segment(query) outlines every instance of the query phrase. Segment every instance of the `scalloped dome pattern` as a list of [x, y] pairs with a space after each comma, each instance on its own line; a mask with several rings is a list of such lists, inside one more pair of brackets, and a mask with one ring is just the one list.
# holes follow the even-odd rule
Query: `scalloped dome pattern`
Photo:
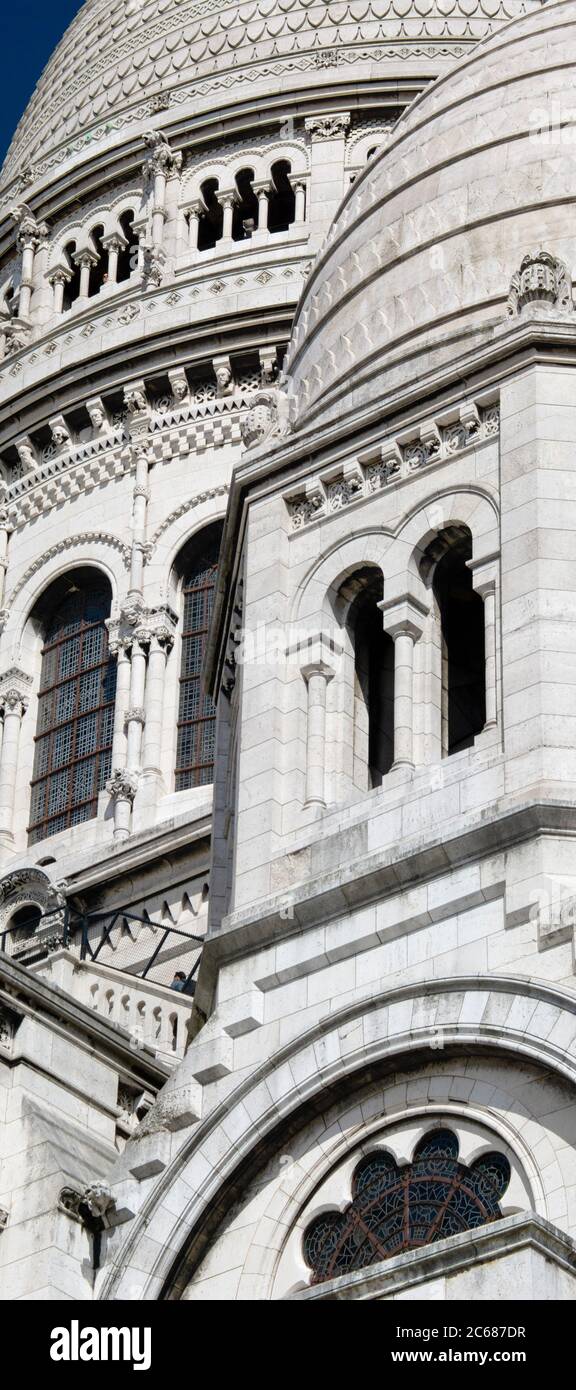
[[391, 58], [402, 65], [413, 56], [420, 71], [428, 72], [427, 61], [458, 56], [458, 43], [467, 46], [480, 40], [498, 24], [538, 4], [540, 0], [250, 0], [240, 4], [227, 0], [133, 0], [86, 0], [52, 56], [19, 124], [4, 165], [2, 183], [6, 183], [24, 166], [43, 174], [76, 154], [85, 155], [85, 146], [106, 141], [117, 129], [149, 118], [166, 107], [198, 109], [217, 100], [235, 101], [255, 91], [275, 88], [284, 73], [309, 88], [311, 71], [350, 64], [370, 64]]
[[506, 306], [511, 280], [525, 255], [544, 248], [576, 272], [574, 127], [566, 132], [562, 123], [539, 130], [545, 115], [573, 126], [573, 94], [576, 83], [576, 0], [553, 0], [499, 30], [413, 102], [396, 127], [391, 144], [368, 165], [343, 201], [310, 276], [298, 308], [286, 363], [295, 399], [295, 415], [300, 425], [336, 418], [410, 385], [493, 339], [494, 327], [506, 324]]

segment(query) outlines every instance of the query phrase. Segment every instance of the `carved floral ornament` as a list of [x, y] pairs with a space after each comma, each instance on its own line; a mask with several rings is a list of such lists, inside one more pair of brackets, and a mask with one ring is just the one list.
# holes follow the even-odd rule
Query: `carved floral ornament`
[[546, 250], [539, 250], [524, 257], [518, 270], [512, 277], [507, 305], [507, 317], [514, 318], [521, 315], [524, 311], [535, 307], [557, 316], [574, 315], [574, 304], [572, 296], [572, 278], [565, 264]]

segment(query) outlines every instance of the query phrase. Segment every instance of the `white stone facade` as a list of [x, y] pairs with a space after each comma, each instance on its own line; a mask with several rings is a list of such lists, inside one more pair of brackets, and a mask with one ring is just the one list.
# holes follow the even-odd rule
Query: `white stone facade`
[[[576, 1230], [575, 729], [572, 696], [576, 646], [573, 479], [576, 243], [570, 219], [571, 150], [533, 112], [569, 106], [576, 62], [575, 0], [440, 12], [372, 3], [362, 26], [353, 6], [284, 5], [249, 16], [223, 0], [210, 6], [213, 49], [175, 5], [110, 15], [93, 0], [70, 27], [19, 127], [3, 173], [0, 287], [1, 614], [0, 893], [1, 968], [42, 993], [41, 1030], [59, 997], [100, 1046], [107, 1094], [99, 1103], [87, 1075], [75, 1124], [102, 1134], [102, 1154], [84, 1154], [81, 1184], [54, 1180], [42, 1275], [32, 1272], [17, 1161], [1, 1191], [0, 1287], [7, 1297], [222, 1300], [573, 1298]], [[314, 1222], [353, 1222], [360, 1173], [372, 1158], [402, 1183], [438, 1134], [473, 1207], [434, 1243], [397, 1236], [362, 1265], [310, 1255]], [[59, 805], [55, 756], [61, 727], [82, 726], [82, 672], [74, 715], [47, 715], [57, 603], [94, 590], [106, 595], [105, 646], [116, 688], [97, 705], [100, 784], [82, 799], [69, 779]], [[181, 756], [189, 613], [210, 566], [208, 538], [224, 523], [206, 676], [217, 706], [214, 779], [198, 742], [190, 778]], [[50, 1097], [22, 1061], [22, 1117]], [[113, 1129], [116, 1086], [130, 1090], [133, 1119]], [[176, 965], [198, 978], [194, 999], [168, 989]], [[75, 1248], [61, 1269], [59, 1220], [74, 1221]], [[474, 1176], [495, 1156], [502, 1189], [480, 1189]], [[25, 1119], [6, 1149], [9, 1158], [32, 1144]], [[81, 82], [98, 26], [92, 89]], [[65, 1071], [51, 1085], [67, 1107]]]

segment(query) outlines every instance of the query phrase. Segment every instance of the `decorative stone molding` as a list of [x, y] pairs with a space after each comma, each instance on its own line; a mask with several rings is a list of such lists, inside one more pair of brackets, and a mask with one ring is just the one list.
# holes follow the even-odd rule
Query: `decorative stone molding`
[[350, 113], [332, 113], [328, 115], [308, 117], [305, 121], [305, 128], [312, 139], [321, 140], [333, 139], [339, 136], [345, 136], [349, 128], [351, 119]]
[[523, 258], [519, 269], [512, 278], [507, 306], [507, 318], [514, 318], [521, 315], [523, 311], [534, 306], [562, 315], [574, 314], [574, 305], [572, 297], [572, 279], [564, 263], [545, 250], [541, 250], [534, 253], [530, 253]]
[[429, 422], [421, 427], [418, 436], [407, 440], [405, 435], [368, 450], [344, 466], [339, 476], [332, 471], [310, 480], [285, 494], [285, 500], [289, 508], [293, 529], [298, 531], [312, 522], [367, 497], [394, 483], [406, 480], [414, 473], [433, 464], [446, 462], [462, 451], [496, 435], [499, 430], [499, 409], [497, 404], [483, 406], [467, 403], [460, 408], [458, 419], [451, 423]]
[[226, 483], [199, 493], [188, 499], [172, 512], [161, 524], [153, 535], [149, 543], [149, 553], [153, 552], [159, 540], [172, 525], [189, 512], [202, 505], [219, 497], [227, 497], [230, 485]]
[[119, 551], [125, 568], [129, 569], [131, 549], [121, 538], [105, 532], [81, 532], [64, 538], [42, 554], [31, 564], [8, 595], [6, 602], [6, 607], [9, 613], [12, 608], [14, 601], [33, 577], [47, 565], [51, 560], [65, 551], [97, 545], [109, 546]]

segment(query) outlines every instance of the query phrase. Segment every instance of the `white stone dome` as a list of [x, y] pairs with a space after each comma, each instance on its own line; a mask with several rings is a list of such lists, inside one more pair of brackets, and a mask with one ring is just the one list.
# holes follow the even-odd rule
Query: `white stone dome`
[[574, 155], [576, 144], [576, 0], [559, 0], [507, 24], [412, 104], [398, 123], [390, 145], [369, 164], [345, 198], [306, 285], [298, 310], [287, 361], [299, 425], [334, 419], [419, 382], [479, 346], [494, 341], [494, 326], [505, 323], [511, 280], [525, 256], [543, 249], [576, 273], [576, 166]]
[[248, 0], [240, 4], [233, 0], [129, 0], [86, 0], [50, 59], [16, 131], [4, 167], [1, 183], [8, 186], [23, 169], [41, 177], [83, 161], [99, 148], [116, 147], [159, 112], [168, 111], [170, 121], [244, 103], [272, 93], [290, 98], [301, 89], [340, 85], [344, 103], [351, 85], [377, 77], [380, 65], [402, 78], [415, 73], [424, 80], [438, 72], [438, 62], [456, 58], [509, 16], [533, 7], [540, 0]]

